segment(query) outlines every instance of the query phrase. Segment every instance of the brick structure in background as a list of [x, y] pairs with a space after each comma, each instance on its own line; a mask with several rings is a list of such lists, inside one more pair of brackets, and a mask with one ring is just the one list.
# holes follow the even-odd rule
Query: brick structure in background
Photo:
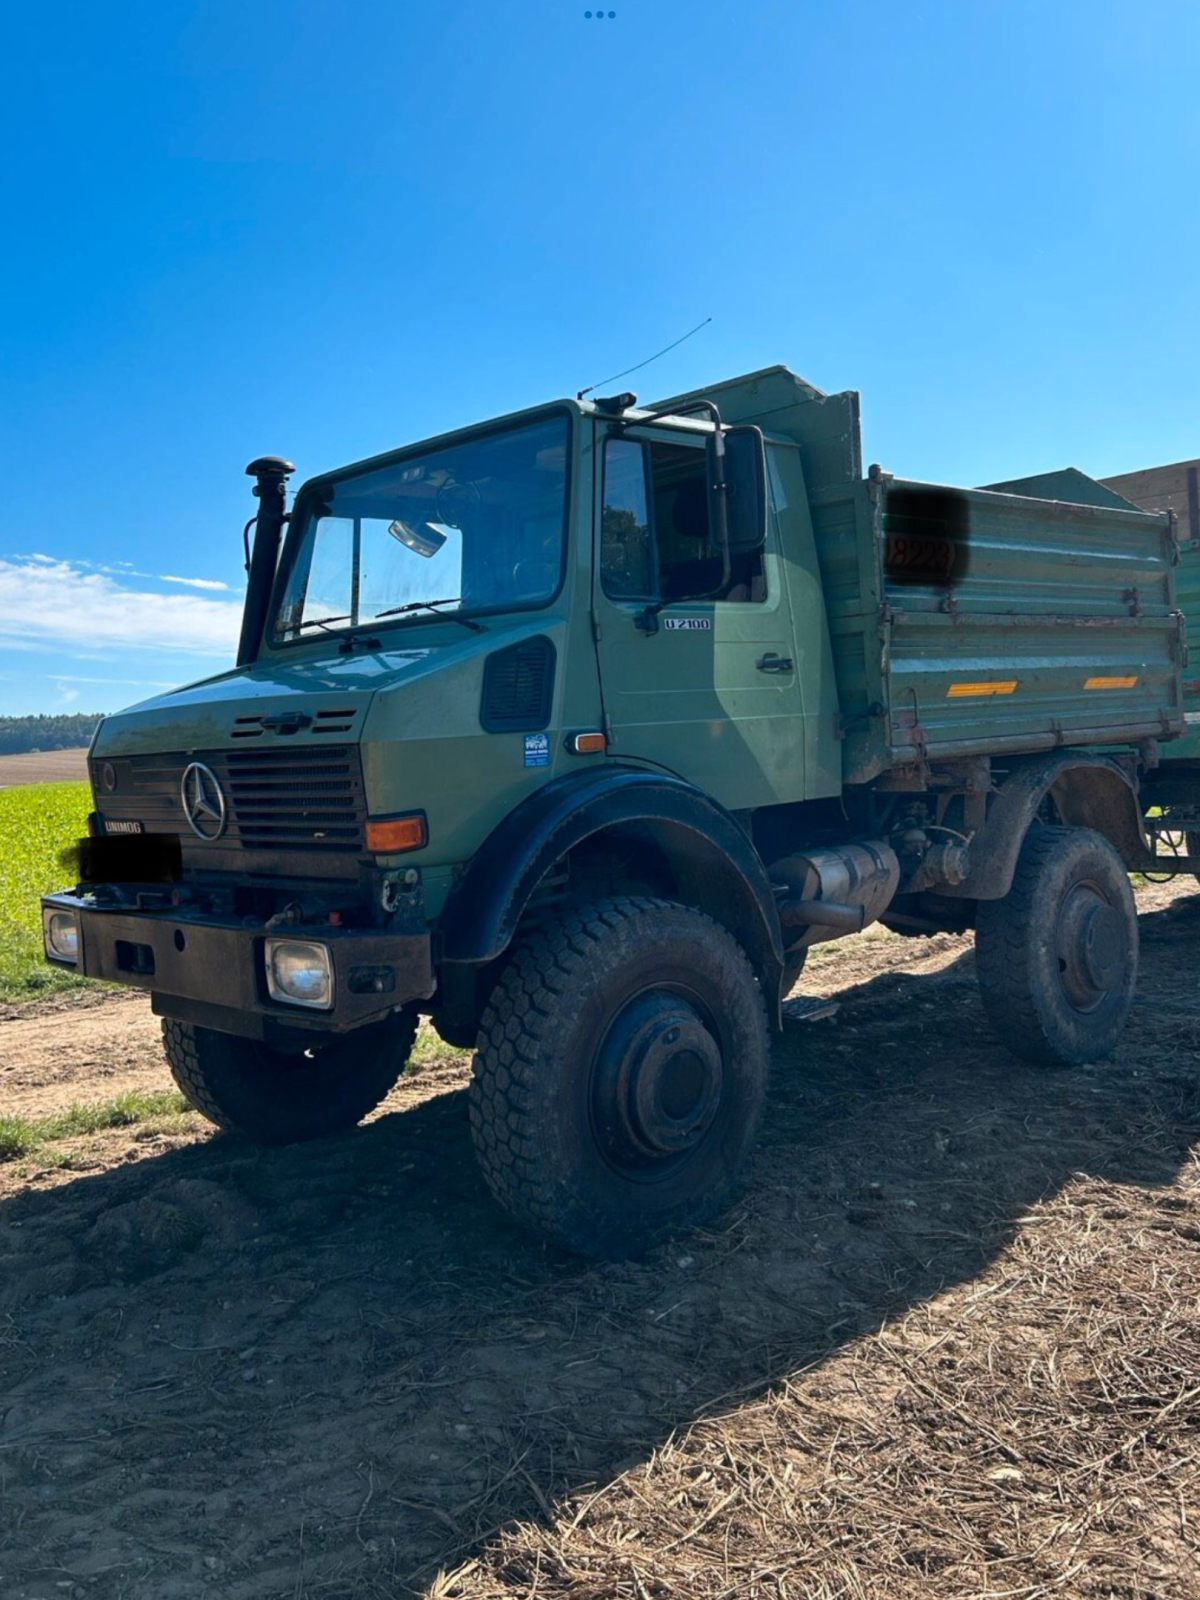
[[1200, 540], [1200, 459], [1196, 459], [1142, 469], [1100, 480], [1106, 486], [1145, 510], [1172, 510], [1176, 515], [1179, 539], [1184, 540]]

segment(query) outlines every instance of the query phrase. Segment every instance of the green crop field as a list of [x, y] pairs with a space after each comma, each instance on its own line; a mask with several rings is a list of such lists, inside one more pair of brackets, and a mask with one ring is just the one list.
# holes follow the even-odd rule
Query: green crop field
[[86, 819], [92, 803], [86, 783], [53, 783], [0, 790], [0, 1001], [25, 1001], [52, 990], [80, 986], [86, 981], [43, 964], [39, 895], [73, 880], [73, 871], [59, 861], [60, 854], [86, 832]]

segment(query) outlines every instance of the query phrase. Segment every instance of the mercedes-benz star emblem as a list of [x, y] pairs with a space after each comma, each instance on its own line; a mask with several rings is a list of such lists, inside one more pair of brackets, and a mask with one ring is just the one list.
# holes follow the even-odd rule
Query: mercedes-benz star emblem
[[211, 841], [220, 837], [225, 829], [227, 818], [226, 801], [218, 780], [209, 767], [199, 762], [192, 762], [184, 771], [181, 784], [181, 799], [186, 819], [193, 832], [203, 840]]

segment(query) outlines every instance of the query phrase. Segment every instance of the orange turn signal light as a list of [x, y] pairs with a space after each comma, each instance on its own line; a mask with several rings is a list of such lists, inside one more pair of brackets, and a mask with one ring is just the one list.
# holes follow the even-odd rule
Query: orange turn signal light
[[397, 853], [423, 848], [429, 840], [425, 813], [416, 813], [401, 817], [367, 822], [367, 847], [374, 853]]
[[587, 731], [571, 734], [567, 740], [567, 747], [570, 752], [576, 754], [599, 753], [605, 751], [607, 742], [606, 737], [603, 731]]

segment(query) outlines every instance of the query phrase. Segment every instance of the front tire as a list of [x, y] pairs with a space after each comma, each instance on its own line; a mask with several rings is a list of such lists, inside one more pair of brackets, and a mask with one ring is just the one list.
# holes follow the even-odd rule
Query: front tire
[[641, 1252], [656, 1240], [714, 1215], [727, 1201], [754, 1140], [765, 1095], [769, 1052], [766, 1016], [756, 977], [742, 948], [725, 929], [698, 911], [659, 900], [629, 897], [582, 908], [529, 935], [506, 968], [483, 1015], [469, 1100], [473, 1143], [486, 1180], [497, 1200], [517, 1219], [580, 1253], [618, 1260]]
[[1113, 1051], [1132, 1005], [1137, 973], [1138, 933], [1136, 906], [1126, 870], [1114, 847], [1101, 835], [1088, 829], [1036, 826], [1025, 839], [1008, 896], [979, 903], [976, 932], [976, 966], [984, 1007], [1000, 1040], [1018, 1057], [1039, 1064], [1077, 1064], [1105, 1057]]
[[192, 1106], [216, 1126], [261, 1145], [282, 1145], [305, 1141], [352, 1128], [384, 1099], [404, 1071], [416, 1034], [416, 1014], [407, 1010], [344, 1035], [329, 1038], [304, 1051], [282, 1051], [260, 1042], [173, 1020], [163, 1020], [164, 1049], [175, 1083]]

